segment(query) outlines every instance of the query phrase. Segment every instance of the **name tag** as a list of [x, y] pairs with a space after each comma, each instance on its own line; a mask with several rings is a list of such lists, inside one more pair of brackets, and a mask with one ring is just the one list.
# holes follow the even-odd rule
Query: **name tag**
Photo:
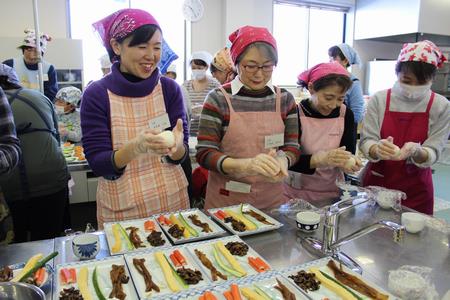
[[284, 133], [279, 133], [281, 134], [274, 134], [269, 136], [265, 136], [265, 149], [274, 148], [279, 147], [284, 145]]
[[48, 74], [43, 74], [43, 81], [49, 81], [49, 79]]
[[227, 181], [225, 185], [225, 189], [229, 191], [243, 193], [250, 193], [251, 189], [251, 185], [244, 183], [233, 181]]
[[149, 127], [150, 129], [162, 131], [170, 127], [171, 126], [169, 118], [167, 113], [165, 113], [162, 115], [157, 117], [150, 120], [149, 123]]

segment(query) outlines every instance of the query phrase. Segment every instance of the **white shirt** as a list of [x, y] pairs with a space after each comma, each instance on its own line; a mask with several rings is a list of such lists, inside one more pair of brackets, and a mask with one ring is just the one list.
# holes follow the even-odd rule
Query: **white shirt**
[[[241, 89], [241, 88], [245, 86], [240, 79], [239, 75], [238, 74], [231, 82], [231, 93], [232, 95], [236, 95]], [[265, 86], [269, 87], [275, 95], [276, 92], [271, 80], [269, 80], [266, 84]]]

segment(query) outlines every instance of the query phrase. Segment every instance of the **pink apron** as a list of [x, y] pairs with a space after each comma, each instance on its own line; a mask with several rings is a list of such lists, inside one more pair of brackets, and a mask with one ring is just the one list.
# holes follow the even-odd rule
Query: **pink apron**
[[[340, 114], [338, 118], [331, 118], [321, 119], [305, 116], [302, 108], [299, 104], [299, 114], [302, 132], [300, 142], [302, 154], [313, 154], [323, 150], [329, 150], [339, 148], [344, 130], [346, 106], [343, 103], [340, 107]], [[314, 201], [337, 198], [339, 194], [339, 190], [335, 183], [336, 179], [343, 178], [343, 172], [338, 168], [327, 167], [329, 168], [317, 168], [314, 174], [310, 175], [289, 171], [289, 176], [285, 181], [284, 189], [286, 195], [289, 199], [294, 198], [299, 198], [314, 203]]]
[[[188, 208], [189, 204], [187, 189], [187, 180], [180, 165], [161, 162], [160, 156], [142, 155], [129, 163], [121, 177], [116, 180], [99, 179], [97, 191], [97, 216], [99, 228], [103, 227], [103, 222], [108, 222], [146, 217], [158, 213]], [[110, 106], [112, 143], [113, 149], [120, 149], [128, 141], [132, 139], [143, 130], [148, 127], [149, 120], [166, 113], [165, 105], [160, 82], [149, 96], [136, 98], [121, 97], [108, 91]]]
[[[229, 125], [220, 145], [220, 151], [233, 158], [250, 158], [262, 153], [268, 153], [270, 149], [265, 149], [265, 137], [268, 136], [285, 132], [285, 126], [281, 116], [280, 104], [281, 100], [280, 90], [276, 88], [276, 112], [235, 112], [231, 103], [230, 97], [226, 91], [220, 87], [222, 92], [225, 97], [229, 107], [230, 113], [230, 120]], [[273, 208], [285, 203], [286, 199], [283, 194], [283, 183], [273, 183], [263, 182], [261, 177], [254, 176], [236, 179], [214, 172], [209, 172], [205, 203], [205, 208], [211, 208], [228, 206], [243, 203], [248, 203], [260, 209]], [[235, 181], [251, 185], [249, 194], [226, 190], [225, 185], [230, 181]]]
[[[369, 163], [363, 179], [363, 186], [374, 185], [404, 191], [407, 195], [407, 199], [401, 204], [418, 211], [432, 216], [433, 213], [434, 198], [431, 167], [423, 168], [418, 167], [412, 163], [407, 163], [405, 160], [401, 161], [391, 161], [383, 160], [376, 163]], [[391, 90], [389, 89], [387, 93], [386, 106], [383, 122], [380, 133], [381, 139], [385, 139], [389, 136], [392, 136], [396, 145], [401, 148], [407, 142], [424, 143], [428, 137], [429, 119], [429, 113], [436, 93], [432, 92], [425, 112], [396, 112], [390, 111]]]

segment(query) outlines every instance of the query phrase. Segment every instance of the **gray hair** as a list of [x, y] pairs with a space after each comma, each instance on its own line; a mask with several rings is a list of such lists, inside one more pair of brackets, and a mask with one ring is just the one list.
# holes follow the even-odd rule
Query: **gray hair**
[[278, 59], [278, 54], [275, 48], [269, 44], [265, 42], [254, 42], [256, 43], [249, 44], [244, 51], [240, 54], [236, 60], [235, 66], [236, 64], [237, 66], [250, 49], [255, 47], [259, 50], [263, 52], [267, 57], [277, 65]]

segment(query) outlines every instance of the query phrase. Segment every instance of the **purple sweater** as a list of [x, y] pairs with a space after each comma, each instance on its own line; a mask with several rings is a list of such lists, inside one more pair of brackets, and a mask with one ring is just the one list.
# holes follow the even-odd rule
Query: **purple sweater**
[[165, 77], [161, 77], [157, 68], [150, 77], [138, 82], [132, 82], [127, 80], [120, 72], [119, 67], [119, 62], [112, 65], [111, 73], [99, 80], [91, 83], [86, 89], [83, 94], [80, 115], [81, 119], [82, 139], [85, 154], [90, 166], [96, 175], [111, 179], [121, 175], [124, 170], [118, 170], [113, 163], [112, 159], [114, 150], [112, 144], [110, 118], [110, 104], [107, 92], [109, 91], [117, 95], [124, 97], [143, 97], [152, 93], [159, 80], [161, 81], [165, 105], [171, 124], [171, 130], [175, 125], [177, 120], [181, 118], [183, 122], [185, 148], [188, 149], [188, 127], [184, 107], [184, 103], [180, 87], [174, 80]]

